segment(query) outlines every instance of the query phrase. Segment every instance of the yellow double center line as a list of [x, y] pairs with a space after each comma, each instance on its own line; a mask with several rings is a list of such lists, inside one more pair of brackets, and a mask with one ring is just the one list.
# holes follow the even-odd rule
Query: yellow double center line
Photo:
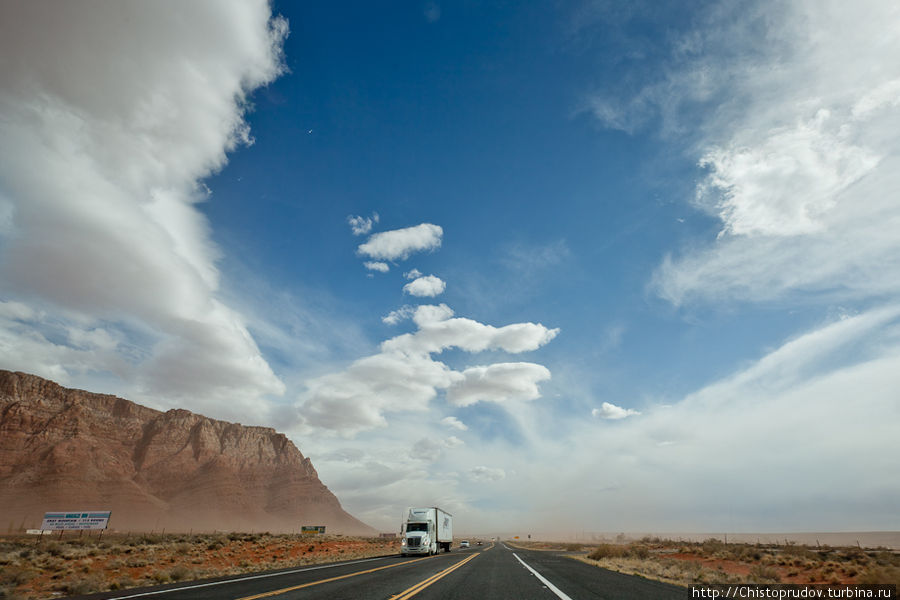
[[426, 557], [392, 564], [371, 569], [311, 582], [295, 586], [275, 590], [251, 596], [239, 598], [238, 600], [255, 600], [274, 596], [300, 589], [322, 584], [382, 570], [424, 560], [432, 557]]
[[440, 572], [396, 595], [391, 597], [390, 600], [405, 600], [413, 596], [453, 571], [461, 567], [468, 562], [477, 557], [480, 553], [472, 555]]

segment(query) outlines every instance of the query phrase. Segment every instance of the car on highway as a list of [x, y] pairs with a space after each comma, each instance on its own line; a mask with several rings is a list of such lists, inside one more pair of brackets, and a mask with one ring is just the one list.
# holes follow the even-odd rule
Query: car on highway
[[470, 544], [468, 540], [462, 540], [460, 543], [460, 548], [469, 548], [470, 546]]

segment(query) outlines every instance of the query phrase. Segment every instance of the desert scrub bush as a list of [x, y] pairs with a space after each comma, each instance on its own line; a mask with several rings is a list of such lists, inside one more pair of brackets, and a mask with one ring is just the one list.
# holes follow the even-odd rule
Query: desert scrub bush
[[650, 556], [650, 550], [646, 546], [640, 545], [636, 545], [629, 547], [628, 556], [644, 560], [648, 559]]
[[711, 556], [726, 551], [728, 548], [722, 541], [715, 538], [709, 538], [704, 540], [701, 547], [704, 554]]
[[863, 563], [868, 562], [868, 556], [859, 548], [847, 548], [835, 555], [834, 559], [835, 561], [848, 562], [861, 562]]
[[206, 546], [207, 550], [213, 551], [214, 550], [218, 550], [225, 547], [225, 541], [218, 539], [212, 540], [208, 542]]
[[4, 566], [0, 571], [0, 585], [9, 585], [15, 587], [27, 583], [38, 574], [34, 571], [27, 568], [16, 566]]
[[625, 556], [625, 547], [611, 544], [599, 544], [587, 557], [594, 560], [598, 560], [606, 558], [620, 558]]
[[63, 547], [58, 542], [52, 541], [43, 546], [43, 552], [57, 557], [63, 555], [64, 551]]
[[876, 566], [868, 570], [860, 576], [858, 582], [862, 584], [893, 584], [900, 590], [900, 567], [888, 566]]
[[0, 585], [0, 600], [24, 600], [25, 597], [16, 592], [13, 588], [5, 586]]
[[77, 595], [88, 594], [102, 590], [102, 581], [96, 576], [90, 576], [88, 577], [81, 577], [71, 580], [64, 581], [58, 585], [56, 589], [70, 595]]
[[131, 587], [135, 587], [136, 585], [135, 581], [129, 577], [124, 577], [109, 583], [109, 590], [113, 591], [122, 589], [126, 589]]
[[183, 565], [179, 564], [169, 570], [169, 576], [171, 580], [176, 582], [186, 580], [193, 579], [193, 571], [187, 567]]
[[874, 559], [877, 565], [882, 566], [896, 566], [900, 567], [900, 555], [887, 551], [883, 550], [875, 553]]
[[763, 583], [778, 582], [780, 581], [780, 577], [778, 573], [774, 568], [764, 565], [755, 565], [750, 569], [749, 576], [754, 583]]
[[129, 539], [127, 543], [132, 546], [143, 546], [160, 544], [163, 540], [162, 536], [155, 534], [142, 534], [133, 538]]
[[193, 544], [183, 541], [175, 544], [174, 550], [176, 554], [182, 555], [186, 555], [191, 554], [194, 548]]
[[53, 556], [44, 556], [34, 561], [35, 566], [50, 572], [58, 571], [64, 568], [66, 564], [65, 560], [61, 558]]
[[167, 583], [171, 580], [169, 572], [165, 571], [157, 571], [148, 576], [150, 579], [158, 584], [162, 584]]

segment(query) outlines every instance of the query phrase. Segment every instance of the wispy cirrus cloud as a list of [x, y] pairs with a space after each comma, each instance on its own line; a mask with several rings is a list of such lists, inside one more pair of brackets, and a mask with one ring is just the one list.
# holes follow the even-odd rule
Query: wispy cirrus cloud
[[624, 102], [601, 93], [594, 97], [595, 116], [608, 126], [633, 132], [659, 122], [664, 136], [676, 132], [689, 141], [684, 146], [704, 171], [692, 203], [721, 221], [719, 237], [670, 253], [653, 275], [652, 289], [672, 303], [785, 300], [805, 293], [816, 301], [884, 298], [900, 289], [900, 241], [894, 233], [900, 223], [900, 143], [886, 132], [900, 128], [900, 65], [883, 57], [900, 53], [900, 17], [891, 3], [873, 0], [858, 6], [812, 2], [713, 5], [696, 27], [670, 39], [669, 61]]

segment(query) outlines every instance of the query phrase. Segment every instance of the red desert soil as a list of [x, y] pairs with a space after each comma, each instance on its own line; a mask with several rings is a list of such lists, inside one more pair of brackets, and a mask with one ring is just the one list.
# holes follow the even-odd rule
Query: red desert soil
[[217, 535], [158, 535], [106, 536], [101, 540], [94, 538], [44, 539], [39, 542], [33, 538], [20, 536], [0, 539], [0, 598], [31, 600], [208, 578], [392, 554], [399, 551], [398, 540], [332, 536], [310, 537], [291, 535], [248, 534], [221, 534]]

